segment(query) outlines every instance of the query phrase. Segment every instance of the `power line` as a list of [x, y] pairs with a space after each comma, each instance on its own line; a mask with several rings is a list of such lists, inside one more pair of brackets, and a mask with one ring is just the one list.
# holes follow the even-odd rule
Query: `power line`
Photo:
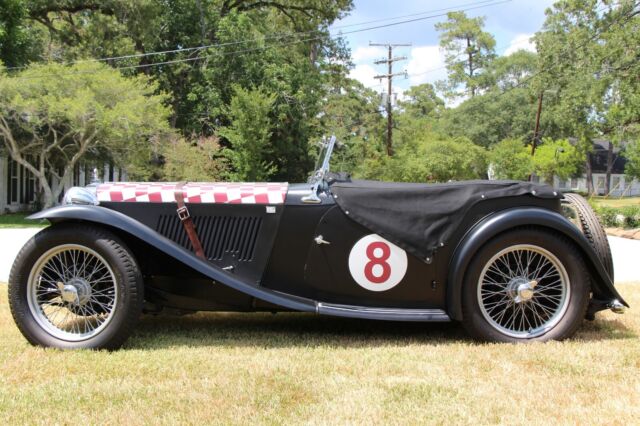
[[[95, 62], [105, 62], [129, 59], [134, 59], [153, 56], [176, 53], [184, 53], [196, 50], [204, 50], [214, 48], [226, 47], [241, 44], [275, 39], [276, 40], [292, 36], [305, 35], [321, 32], [315, 29], [310, 31], [284, 33], [258, 38], [239, 40], [221, 43], [174, 49], [133, 54], [117, 56], [87, 59], [81, 60], [60, 62], [65, 65], [70, 65], [78, 63]], [[483, 0], [475, 2], [465, 3], [455, 6], [444, 8], [436, 9], [405, 15], [362, 22], [332, 27], [329, 31], [337, 29], [346, 28], [393, 20], [419, 16], [430, 13], [455, 10], [462, 6], [490, 6], [497, 0]], [[5, 67], [6, 70], [24, 69], [27, 66], [20, 66], [18, 67]]]
[[[274, 39], [281, 39], [286, 37], [311, 34], [321, 32], [318, 30], [314, 30], [304, 32], [288, 33], [272, 36], [207, 45], [195, 47], [143, 53], [137, 54], [91, 59], [63, 62], [62, 65], [70, 65], [84, 63], [112, 61], [126, 59], [132, 59], [165, 54], [178, 53], [224, 47], [253, 42], [259, 42]], [[341, 31], [336, 35], [340, 36], [411, 23], [446, 16], [447, 12], [410, 19], [347, 31]], [[147, 64], [141, 64], [129, 66], [118, 66], [112, 67], [118, 69], [126, 69], [143, 68], [161, 65], [165, 65], [183, 62], [190, 62], [209, 57], [210, 56], [197, 56], [192, 58], [184, 58], [173, 60]], [[476, 5], [462, 9], [450, 8], [437, 9], [433, 11], [452, 10], [467, 11], [508, 3], [514, 0], [485, 0], [468, 4]], [[322, 35], [299, 40], [297, 42], [313, 41], [324, 39], [327, 35]], [[278, 43], [260, 48], [255, 48], [258, 50], [266, 49], [279, 46]], [[21, 67], [11, 67], [3, 68], [6, 70], [15, 70], [27, 68], [23, 66]], [[254, 51], [255, 49], [250, 50], [242, 50], [234, 52], [227, 52], [224, 54], [243, 53], [246, 51]], [[423, 12], [406, 16], [416, 16], [432, 12]], [[389, 18], [370, 22], [378, 22], [395, 18]], [[345, 27], [357, 25], [363, 25], [362, 24], [354, 24], [343, 26]], [[287, 45], [292, 43], [284, 43]]]

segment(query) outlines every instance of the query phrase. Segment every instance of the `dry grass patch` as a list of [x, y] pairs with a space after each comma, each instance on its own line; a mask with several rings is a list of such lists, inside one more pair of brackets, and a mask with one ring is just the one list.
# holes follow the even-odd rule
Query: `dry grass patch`
[[610, 313], [599, 314], [596, 322], [587, 322], [572, 341], [525, 345], [477, 344], [469, 340], [457, 324], [406, 324], [359, 321], [299, 314], [202, 314], [179, 317], [146, 317], [125, 348], [117, 352], [63, 351], [30, 347], [15, 328], [7, 306], [6, 286], [0, 286], [0, 416], [6, 423], [115, 424], [146, 423], [301, 423], [322, 424], [525, 423], [581, 423], [634, 424], [640, 415], [640, 283], [620, 285], [620, 290], [634, 308], [621, 317]]
[[640, 197], [625, 197], [621, 198], [613, 197], [591, 197], [590, 200], [594, 202], [597, 206], [601, 207], [605, 207], [620, 208], [630, 206], [640, 206]]

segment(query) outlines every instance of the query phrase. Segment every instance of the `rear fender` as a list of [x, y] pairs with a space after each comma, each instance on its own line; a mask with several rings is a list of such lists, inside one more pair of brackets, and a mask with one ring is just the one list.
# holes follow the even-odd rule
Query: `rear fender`
[[461, 302], [465, 273], [471, 260], [476, 253], [488, 240], [501, 233], [517, 227], [526, 226], [533, 226], [544, 227], [560, 233], [572, 240], [581, 251], [591, 274], [591, 280], [594, 299], [605, 301], [612, 301], [616, 299], [628, 307], [628, 305], [617, 292], [601, 261], [581, 231], [559, 213], [539, 208], [514, 208], [492, 214], [483, 219], [470, 230], [459, 244], [456, 249], [449, 265], [447, 292], [447, 307], [448, 313], [453, 319], [462, 320], [462, 309]]
[[117, 229], [143, 241], [207, 277], [217, 282], [256, 298], [293, 310], [311, 312], [317, 312], [316, 302], [312, 300], [285, 294], [256, 286], [237, 278], [230, 273], [199, 258], [193, 253], [156, 232], [147, 226], [119, 212], [98, 206], [82, 205], [66, 205], [45, 210], [28, 217], [28, 219], [46, 219], [53, 223], [68, 221], [78, 221], [90, 223]]

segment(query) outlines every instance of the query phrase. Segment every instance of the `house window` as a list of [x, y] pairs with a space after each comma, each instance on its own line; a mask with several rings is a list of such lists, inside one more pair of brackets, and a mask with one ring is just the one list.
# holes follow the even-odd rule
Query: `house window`
[[[26, 202], [29, 203], [34, 202], [36, 197], [36, 188], [37, 182], [35, 176], [29, 171], [25, 169], [26, 181]], [[34, 159], [31, 155], [26, 159], [32, 164], [34, 164]]]
[[621, 184], [621, 178], [618, 176], [614, 176], [612, 179], [612, 190], [616, 190], [623, 189], [622, 185]]
[[11, 204], [18, 203], [19, 199], [19, 170], [20, 168], [17, 162], [10, 158], [8, 161], [8, 171], [7, 178], [8, 176], [7, 187], [7, 204]]

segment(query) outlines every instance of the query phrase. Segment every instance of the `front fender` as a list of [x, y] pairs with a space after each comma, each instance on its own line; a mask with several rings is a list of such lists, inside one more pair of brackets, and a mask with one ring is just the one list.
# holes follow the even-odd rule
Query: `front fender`
[[194, 254], [143, 224], [119, 212], [98, 206], [86, 205], [66, 205], [64, 206], [56, 207], [31, 215], [27, 219], [46, 219], [53, 223], [68, 221], [79, 221], [92, 223], [117, 229], [135, 237], [148, 244], [217, 282], [261, 300], [293, 310], [311, 312], [317, 312], [317, 303], [312, 300], [285, 294], [259, 287], [243, 281], [229, 273], [199, 258]]
[[510, 229], [523, 226], [535, 226], [544, 227], [560, 233], [571, 239], [578, 246], [587, 262], [592, 278], [592, 290], [595, 299], [609, 301], [616, 299], [628, 307], [628, 305], [617, 292], [601, 261], [581, 231], [559, 213], [539, 208], [513, 208], [491, 214], [482, 220], [469, 231], [458, 245], [450, 262], [447, 289], [447, 307], [448, 313], [453, 319], [462, 320], [462, 308], [461, 303], [464, 279], [467, 268], [472, 258], [485, 242], [497, 235]]

